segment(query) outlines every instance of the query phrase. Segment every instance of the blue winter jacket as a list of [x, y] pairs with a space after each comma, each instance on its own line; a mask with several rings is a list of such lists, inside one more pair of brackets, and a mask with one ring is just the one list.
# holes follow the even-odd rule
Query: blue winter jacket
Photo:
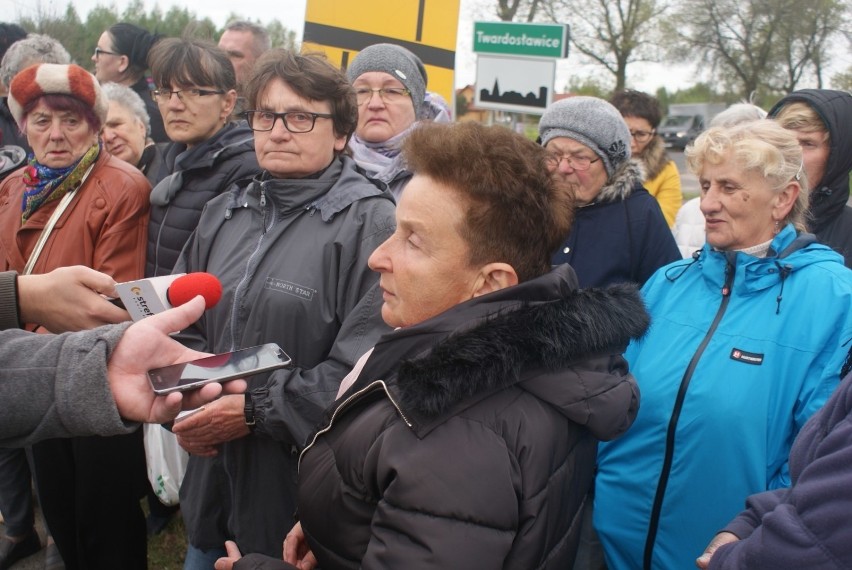
[[790, 485], [787, 458], [794, 438], [807, 419], [819, 409], [839, 383], [840, 372], [852, 338], [852, 271], [844, 267], [842, 258], [809, 234], [798, 236], [790, 224], [774, 238], [767, 258], [713, 251], [707, 244], [696, 258], [673, 263], [657, 271], [642, 290], [653, 322], [645, 338], [631, 344], [625, 355], [641, 389], [643, 403], [633, 427], [620, 440], [600, 445], [594, 516], [610, 570], [630, 568], [690, 569], [713, 535], [741, 510], [747, 495]]

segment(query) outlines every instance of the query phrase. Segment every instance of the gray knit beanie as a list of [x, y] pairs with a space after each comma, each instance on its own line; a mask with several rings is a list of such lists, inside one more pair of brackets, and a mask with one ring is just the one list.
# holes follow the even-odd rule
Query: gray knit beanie
[[558, 101], [547, 108], [541, 118], [539, 125], [539, 135], [543, 146], [553, 139], [559, 137], [567, 137], [588, 147], [602, 159], [609, 179], [617, 169], [631, 158], [630, 132], [621, 114], [613, 105], [602, 99], [585, 96], [577, 96]]
[[398, 45], [383, 43], [369, 46], [357, 54], [347, 69], [347, 75], [351, 83], [364, 73], [374, 71], [387, 73], [397, 79], [409, 90], [417, 119], [421, 117], [427, 82], [427, 73], [421, 59], [408, 50]]

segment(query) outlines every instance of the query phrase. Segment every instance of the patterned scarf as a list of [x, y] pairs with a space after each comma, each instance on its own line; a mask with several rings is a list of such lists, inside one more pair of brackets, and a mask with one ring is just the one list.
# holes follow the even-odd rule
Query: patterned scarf
[[40, 164], [33, 156], [25, 170], [23, 178], [25, 189], [22, 199], [22, 224], [45, 203], [60, 199], [69, 192], [76, 190], [80, 185], [85, 174], [90, 166], [98, 159], [101, 149], [99, 141], [91, 147], [76, 163], [64, 168], [53, 168]]

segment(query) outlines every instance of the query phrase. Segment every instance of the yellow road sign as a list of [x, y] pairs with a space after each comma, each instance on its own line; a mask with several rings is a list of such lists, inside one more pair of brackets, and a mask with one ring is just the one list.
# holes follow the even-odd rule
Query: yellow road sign
[[307, 0], [302, 51], [324, 51], [331, 61], [345, 67], [360, 50], [377, 43], [393, 43], [409, 49], [420, 57], [426, 68], [428, 76], [427, 90], [441, 94], [452, 106], [454, 87], [455, 49], [458, 24], [459, 0]]

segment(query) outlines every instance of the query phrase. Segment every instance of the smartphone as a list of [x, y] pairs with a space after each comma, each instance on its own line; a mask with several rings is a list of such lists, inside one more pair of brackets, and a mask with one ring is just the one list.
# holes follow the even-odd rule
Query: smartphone
[[275, 343], [262, 345], [202, 358], [187, 362], [154, 369], [148, 371], [149, 380], [155, 393], [166, 394], [175, 391], [185, 391], [195, 389], [209, 382], [223, 382], [239, 378], [246, 378], [252, 375], [288, 366], [292, 359]]

